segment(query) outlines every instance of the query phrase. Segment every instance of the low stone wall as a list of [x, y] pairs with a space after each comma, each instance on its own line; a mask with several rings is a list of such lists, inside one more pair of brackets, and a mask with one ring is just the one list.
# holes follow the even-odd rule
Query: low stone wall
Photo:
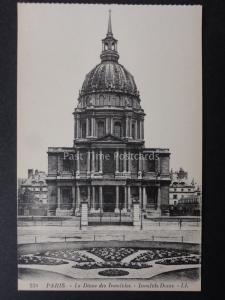
[[40, 243], [24, 244], [18, 245], [18, 254], [30, 254], [38, 252], [43, 252], [51, 250], [75, 249], [84, 249], [96, 247], [127, 247], [143, 249], [146, 248], [158, 248], [186, 250], [191, 252], [196, 251], [200, 252], [200, 244], [188, 243], [167, 242], [155, 241], [77, 241], [75, 242], [60, 242], [44, 243]]

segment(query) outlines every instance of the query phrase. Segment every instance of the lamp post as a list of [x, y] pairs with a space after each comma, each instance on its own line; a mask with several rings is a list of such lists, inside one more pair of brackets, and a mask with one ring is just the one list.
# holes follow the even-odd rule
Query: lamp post
[[140, 212], [141, 221], [140, 219], [141, 222], [140, 225], [140, 229], [143, 230], [143, 211], [141, 207]]
[[100, 204], [100, 224], [102, 224], [102, 208]]
[[82, 216], [81, 205], [80, 203], [80, 229], [79, 227], [80, 231], [82, 228], [82, 224], [81, 220]]

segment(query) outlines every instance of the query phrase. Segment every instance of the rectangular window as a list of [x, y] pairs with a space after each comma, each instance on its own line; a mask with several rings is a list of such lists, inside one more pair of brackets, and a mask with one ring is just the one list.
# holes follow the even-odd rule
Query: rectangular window
[[148, 161], [148, 172], [155, 172], [155, 160], [149, 158]]
[[63, 171], [67, 172], [71, 170], [70, 161], [71, 160], [65, 159], [63, 161]]

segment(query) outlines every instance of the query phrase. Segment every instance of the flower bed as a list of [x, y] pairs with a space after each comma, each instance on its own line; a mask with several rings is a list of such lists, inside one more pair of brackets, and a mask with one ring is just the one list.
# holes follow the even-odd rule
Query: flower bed
[[18, 264], [29, 264], [46, 265], [57, 265], [66, 264], [69, 262], [65, 262], [65, 261], [52, 258], [43, 257], [28, 255], [22, 255], [18, 257]]
[[189, 257], [185, 257], [169, 258], [160, 260], [156, 262], [156, 264], [171, 265], [177, 265], [194, 264], [200, 264], [200, 257], [198, 256], [187, 256]]
[[94, 248], [87, 250], [87, 251], [101, 258], [106, 261], [115, 261], [119, 262], [120, 261], [124, 258], [128, 256], [137, 251], [138, 250], [136, 250], [132, 248]]
[[167, 249], [151, 249], [144, 253], [140, 253], [137, 257], [132, 260], [132, 262], [146, 262], [158, 259], [174, 257], [187, 255], [188, 254], [186, 251]]
[[108, 270], [101, 271], [97, 274], [104, 276], [121, 276], [128, 275], [129, 273], [128, 271], [115, 269], [110, 269]]
[[129, 263], [125, 263], [110, 261], [112, 262], [98, 262], [90, 263], [92, 262], [86, 263], [80, 263], [73, 266], [73, 268], [85, 269], [89, 269], [108, 268], [126, 268], [135, 269], [139, 269], [151, 267], [153, 266], [149, 265], [148, 265], [145, 263], [136, 262], [138, 263], [131, 262]]
[[54, 251], [49, 251], [39, 254], [41, 256], [46, 256], [56, 258], [64, 259], [73, 261], [78, 262], [94, 262], [94, 260], [86, 255], [80, 251], [68, 249], [64, 249], [66, 250]]

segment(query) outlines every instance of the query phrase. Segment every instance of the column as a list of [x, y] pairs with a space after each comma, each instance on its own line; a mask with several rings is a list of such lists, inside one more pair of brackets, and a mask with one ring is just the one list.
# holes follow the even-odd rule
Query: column
[[119, 151], [117, 148], [116, 153], [116, 158], [115, 156], [116, 162], [116, 173], [120, 172], [119, 171]]
[[86, 137], [90, 136], [89, 135], [89, 118], [86, 118]]
[[80, 209], [80, 186], [78, 185], [76, 189], [77, 191], [77, 200], [76, 207], [76, 211]]
[[157, 198], [157, 209], [160, 209], [161, 207], [161, 189], [159, 185], [158, 189]]
[[76, 169], [77, 167], [76, 171], [76, 175], [80, 176], [79, 175], [80, 171], [80, 152], [78, 149], [77, 151], [76, 155], [77, 153], [76, 158]]
[[57, 166], [58, 176], [60, 171], [61, 171], [60, 164], [60, 155], [58, 155], [57, 158]]
[[111, 133], [113, 136], [113, 117], [111, 117]]
[[143, 208], [145, 211], [147, 204], [147, 199], [146, 188], [147, 187], [143, 186]]
[[127, 210], [127, 186], [124, 186], [124, 209]]
[[93, 138], [94, 134], [94, 117], [92, 117], [91, 120], [91, 135]]
[[161, 168], [160, 167], [160, 157], [158, 155], [157, 164], [157, 171], [160, 175]]
[[99, 186], [99, 203], [100, 209], [102, 212], [102, 186]]
[[132, 209], [131, 208], [131, 190], [129, 185], [127, 188], [127, 196], [128, 200], [127, 198], [128, 202], [128, 210]]
[[140, 120], [140, 126], [139, 127], [140, 133], [139, 133], [141, 141], [143, 139], [142, 134], [142, 120]]
[[106, 134], [109, 134], [110, 132], [110, 121], [109, 117], [106, 117]]
[[116, 189], [116, 204], [115, 213], [118, 213], [119, 211], [119, 187], [117, 184]]
[[106, 116], [105, 125], [105, 133], [108, 134], [108, 118]]
[[77, 132], [77, 138], [80, 138], [80, 118], [78, 114], [77, 116], [77, 120], [76, 118], [77, 124], [77, 128], [76, 126]]
[[90, 208], [91, 200], [90, 194], [91, 196], [90, 190], [90, 186], [87, 186], [87, 191], [88, 193], [87, 197], [88, 205]]
[[142, 120], [142, 140], [144, 140], [144, 120]]
[[91, 153], [90, 155], [90, 150], [88, 150], [87, 157], [87, 174], [90, 174], [90, 159]]
[[142, 154], [143, 153], [139, 152], [139, 171], [142, 171]]
[[91, 207], [94, 211], [95, 209], [95, 186], [92, 186], [92, 205]]
[[137, 140], [137, 136], [138, 136], [137, 132], [138, 128], [137, 119], [135, 122], [135, 140]]
[[61, 199], [61, 189], [59, 186], [57, 189], [57, 209], [60, 209]]
[[131, 170], [131, 161], [132, 163], [131, 158], [131, 152], [129, 149], [128, 154], [128, 171], [130, 174]]
[[130, 138], [132, 138], [132, 118], [130, 118], [130, 127], [129, 125], [130, 129], [129, 132], [130, 130]]
[[143, 208], [142, 195], [142, 188], [143, 187], [139, 186], [139, 201], [141, 208]]
[[127, 167], [126, 169], [127, 163], [127, 152], [128, 151], [124, 150], [123, 166], [123, 172], [126, 173], [127, 171]]
[[78, 138], [77, 137], [77, 120], [75, 114], [74, 116], [74, 139]]
[[142, 155], [141, 154], [143, 153], [139, 152], [138, 165], [138, 178], [141, 179], [142, 177]]
[[126, 138], [130, 137], [129, 136], [129, 121], [127, 116], [126, 118]]
[[92, 150], [92, 165], [91, 172], [94, 173], [95, 173], [95, 152], [96, 151]]
[[73, 211], [75, 209], [76, 205], [76, 193], [75, 186], [72, 186], [72, 205]]
[[96, 120], [94, 116], [92, 119], [92, 136], [95, 137], [96, 135]]
[[141, 120], [139, 120], [139, 126], [137, 130], [140, 131], [138, 133], [140, 141], [141, 139]]
[[102, 149], [101, 148], [99, 153], [100, 155], [99, 159], [100, 161], [100, 165], [99, 172], [102, 173], [102, 167], [103, 161], [102, 163], [103, 158], [102, 155], [103, 157], [102, 153]]

